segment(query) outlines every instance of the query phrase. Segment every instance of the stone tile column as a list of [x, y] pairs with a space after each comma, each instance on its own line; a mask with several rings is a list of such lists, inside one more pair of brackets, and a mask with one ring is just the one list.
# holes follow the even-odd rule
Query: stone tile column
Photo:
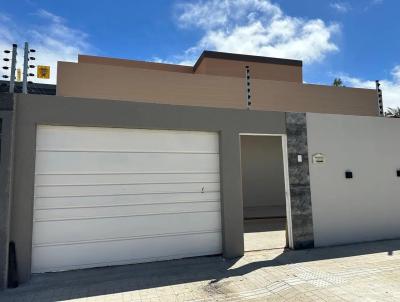
[[[310, 248], [314, 247], [313, 223], [310, 184], [308, 151], [307, 138], [307, 134], [306, 113], [286, 113], [287, 144], [289, 168], [289, 178], [291, 202], [292, 225], [293, 241], [294, 249]], [[298, 155], [302, 155], [302, 162], [298, 162]]]

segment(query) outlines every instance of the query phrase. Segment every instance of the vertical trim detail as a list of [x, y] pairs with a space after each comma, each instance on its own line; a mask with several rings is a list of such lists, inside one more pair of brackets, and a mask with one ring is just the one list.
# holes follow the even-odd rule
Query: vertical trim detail
[[284, 168], [285, 190], [286, 213], [287, 231], [287, 241], [289, 248], [294, 249], [293, 232], [292, 214], [291, 207], [291, 200], [290, 187], [289, 170], [287, 140], [287, 135], [282, 135], [281, 140], [282, 140], [283, 162]]

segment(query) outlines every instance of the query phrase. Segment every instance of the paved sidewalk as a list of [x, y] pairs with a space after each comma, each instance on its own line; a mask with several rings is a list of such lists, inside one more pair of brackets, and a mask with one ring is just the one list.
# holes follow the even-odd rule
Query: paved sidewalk
[[314, 249], [299, 251], [267, 250], [247, 253], [242, 259], [226, 260], [220, 257], [204, 257], [173, 261], [134, 265], [35, 275], [30, 282], [17, 288], [0, 292], [0, 301], [38, 301], [42, 302], [53, 301], [135, 301], [277, 301], [400, 301], [400, 240], [395, 240], [328, 248]]

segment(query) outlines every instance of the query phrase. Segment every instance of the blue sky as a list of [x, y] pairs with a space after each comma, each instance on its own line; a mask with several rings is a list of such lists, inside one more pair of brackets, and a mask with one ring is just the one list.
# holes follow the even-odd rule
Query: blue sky
[[55, 82], [56, 60], [75, 61], [78, 53], [183, 64], [192, 64], [204, 49], [299, 59], [304, 60], [304, 80], [308, 83], [331, 84], [334, 77], [341, 76], [348, 86], [373, 87], [373, 80], [380, 79], [383, 83], [385, 106], [400, 106], [400, 1], [392, 0], [322, 1], [310, 0], [225, 0], [167, 1], [163, 0], [131, 1], [24, 0], [3, 2], [0, 11], [0, 49], [15, 41], [21, 46], [26, 39], [38, 50], [36, 62], [51, 65], [53, 70], [51, 82]]

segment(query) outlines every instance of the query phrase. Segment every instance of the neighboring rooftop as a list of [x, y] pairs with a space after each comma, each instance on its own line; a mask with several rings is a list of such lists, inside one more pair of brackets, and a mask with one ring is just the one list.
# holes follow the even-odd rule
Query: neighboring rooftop
[[230, 53], [204, 50], [196, 62], [193, 67], [194, 71], [196, 70], [201, 63], [205, 58], [210, 58], [224, 60], [236, 61], [249, 62], [253, 62], [269, 64], [285, 65], [302, 67], [302, 61], [298, 60], [286, 59], [269, 57], [250, 55]]
[[[56, 95], [56, 85], [49, 84], [29, 83], [28, 84], [28, 93], [31, 94], [52, 95]], [[9, 81], [0, 80], [0, 93], [9, 92]], [[15, 93], [22, 93], [22, 82], [16, 82], [15, 85]]]

